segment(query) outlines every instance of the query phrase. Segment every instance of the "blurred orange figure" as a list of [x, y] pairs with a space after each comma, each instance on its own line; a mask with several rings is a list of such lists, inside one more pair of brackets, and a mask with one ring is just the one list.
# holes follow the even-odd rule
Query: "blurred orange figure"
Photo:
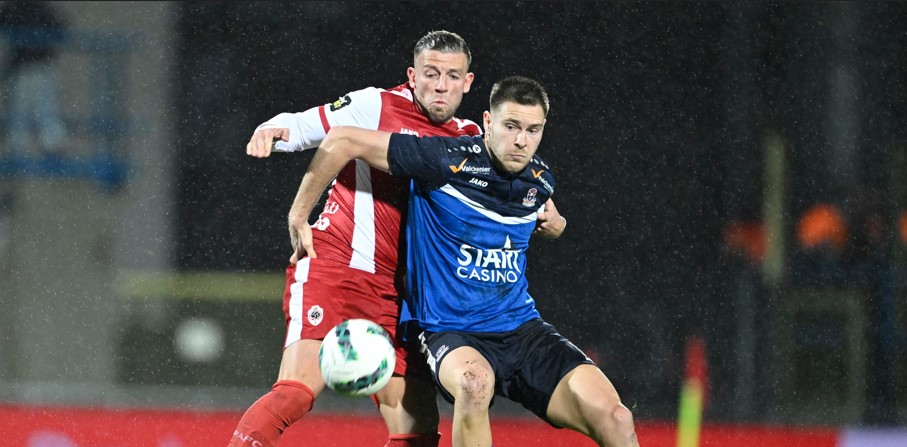
[[754, 263], [760, 263], [764, 258], [766, 250], [766, 245], [764, 231], [762, 224], [758, 222], [752, 222], [732, 221], [724, 228], [724, 241], [725, 247], [742, 254], [750, 261]]
[[820, 203], [808, 209], [800, 218], [797, 229], [797, 235], [801, 246], [809, 250], [818, 248], [824, 245], [840, 250], [844, 248], [847, 238], [847, 229], [842, 215], [838, 208], [830, 204]]

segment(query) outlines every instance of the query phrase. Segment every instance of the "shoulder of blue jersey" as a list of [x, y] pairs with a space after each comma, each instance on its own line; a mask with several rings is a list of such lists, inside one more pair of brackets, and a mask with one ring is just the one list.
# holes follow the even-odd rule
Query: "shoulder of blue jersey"
[[530, 163], [527, 167], [533, 178], [539, 182], [547, 190], [549, 195], [554, 194], [554, 176], [550, 168], [542, 159], [537, 156], [533, 156]]

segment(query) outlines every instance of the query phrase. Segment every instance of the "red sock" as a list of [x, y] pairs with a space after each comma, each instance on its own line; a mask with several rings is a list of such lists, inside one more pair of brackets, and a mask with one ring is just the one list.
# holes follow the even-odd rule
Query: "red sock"
[[384, 447], [439, 447], [440, 433], [436, 433], [434, 434], [399, 434], [389, 435], [388, 442]]
[[288, 380], [282, 380], [274, 384], [271, 391], [254, 403], [244, 414], [235, 431], [228, 447], [272, 447], [276, 445], [281, 435], [288, 426], [300, 419], [313, 408], [315, 396], [310, 388], [300, 382]]

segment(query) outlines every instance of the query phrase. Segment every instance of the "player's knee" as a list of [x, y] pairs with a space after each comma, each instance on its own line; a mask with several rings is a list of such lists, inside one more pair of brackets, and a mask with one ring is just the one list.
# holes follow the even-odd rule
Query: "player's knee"
[[601, 445], [606, 445], [610, 447], [627, 446], [634, 445], [635, 431], [632, 412], [618, 401], [608, 399], [599, 401], [588, 402], [581, 411], [583, 421], [579, 426], [584, 427], [584, 431]]
[[406, 395], [402, 402], [400, 420], [400, 432], [405, 433], [428, 434], [433, 434], [437, 432], [438, 427], [440, 420], [435, 393], [427, 393], [423, 396], [413, 396], [411, 392]]
[[612, 413], [612, 418], [616, 424], [620, 427], [627, 427], [632, 428], [634, 424], [632, 412], [625, 406], [621, 404], [617, 404]]
[[313, 408], [316, 396], [313, 391], [303, 383], [287, 380], [282, 380], [275, 383], [271, 390], [272, 399], [269, 400], [273, 413], [282, 415], [290, 423], [294, 422], [302, 417]]
[[412, 416], [412, 426], [409, 432], [414, 433], [436, 433], [440, 420], [438, 408], [434, 393], [429, 393], [430, 400], [423, 398], [408, 398], [404, 400], [404, 409], [406, 413]]
[[383, 389], [372, 396], [380, 411], [391, 433], [420, 434], [426, 433], [431, 434], [436, 433], [439, 422], [439, 417], [434, 384], [425, 380], [410, 377], [405, 379], [395, 375]]
[[611, 445], [620, 446], [626, 446], [635, 445], [635, 430], [632, 412], [624, 405], [618, 403], [610, 409], [604, 429], [607, 431], [606, 438], [612, 439]]
[[457, 374], [456, 385], [457, 389], [453, 393], [458, 400], [462, 399], [472, 404], [485, 403], [486, 408], [490, 402], [494, 392], [494, 379], [493, 372], [483, 367], [474, 365], [469, 365]]

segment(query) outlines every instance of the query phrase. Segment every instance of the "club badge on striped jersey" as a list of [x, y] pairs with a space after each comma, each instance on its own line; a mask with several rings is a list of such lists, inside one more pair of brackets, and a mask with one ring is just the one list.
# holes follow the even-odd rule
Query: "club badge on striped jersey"
[[324, 316], [324, 312], [321, 306], [315, 305], [308, 310], [307, 315], [308, 321], [314, 326], [318, 326], [322, 321]]

